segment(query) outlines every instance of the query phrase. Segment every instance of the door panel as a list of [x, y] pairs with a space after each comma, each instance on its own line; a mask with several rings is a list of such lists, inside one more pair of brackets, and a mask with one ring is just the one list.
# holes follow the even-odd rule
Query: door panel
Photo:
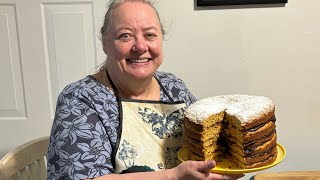
[[19, 46], [16, 22], [16, 12], [14, 4], [5, 4], [0, 7], [0, 53], [1, 57], [0, 66], [0, 81], [1, 85], [0, 102], [0, 120], [4, 120], [8, 119], [13, 120], [22, 120], [26, 119], [25, 99], [24, 95], [24, 91], [21, 70], [21, 55], [20, 51]]
[[106, 2], [105, 0], [4, 0], [0, 0], [0, 82], [1, 86], [0, 91], [0, 157], [13, 148], [20, 144], [37, 137], [49, 135], [54, 114], [56, 101], [59, 92], [68, 84], [84, 77], [88, 74], [94, 73], [96, 66], [102, 62], [105, 57], [102, 51], [101, 44], [99, 38], [99, 29], [102, 24]]
[[93, 16], [92, 3], [87, 3], [76, 2], [71, 4], [59, 3], [46, 3], [42, 4], [42, 10], [43, 20], [45, 21], [44, 32], [47, 34], [43, 37], [47, 44], [47, 62], [49, 65], [50, 78], [52, 97], [50, 104], [52, 104], [55, 108], [55, 103], [59, 92], [68, 84], [79, 79], [79, 77], [83, 77], [90, 73], [90, 70], [96, 66], [95, 47], [95, 38]]

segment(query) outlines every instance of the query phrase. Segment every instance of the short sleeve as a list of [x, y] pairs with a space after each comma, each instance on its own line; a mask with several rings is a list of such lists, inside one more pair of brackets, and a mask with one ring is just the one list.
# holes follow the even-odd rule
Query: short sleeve
[[[87, 90], [82, 87], [80, 87], [76, 84], [71, 85], [66, 87], [63, 92], [59, 95], [57, 103], [56, 112], [50, 136], [50, 138], [47, 158], [48, 160], [48, 179], [80, 179], [93, 178], [114, 172], [111, 159], [113, 146], [115, 141], [115, 137], [116, 129], [114, 125], [112, 126], [116, 112], [116, 107], [108, 107], [105, 103], [108, 97], [107, 93], [103, 93], [99, 90], [101, 94], [97, 93], [97, 87]], [[114, 116], [106, 114], [106, 112], [112, 112], [112, 108], [114, 109]], [[110, 95], [110, 101], [115, 103], [114, 101]]]

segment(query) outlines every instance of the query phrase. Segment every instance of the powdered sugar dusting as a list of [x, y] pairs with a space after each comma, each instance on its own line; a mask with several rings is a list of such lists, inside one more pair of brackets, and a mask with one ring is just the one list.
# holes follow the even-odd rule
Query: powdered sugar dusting
[[262, 96], [256, 96], [242, 95], [236, 94], [234, 95], [228, 95], [216, 96], [203, 99], [196, 102], [187, 108], [185, 112], [185, 116], [195, 123], [200, 124], [204, 119], [213, 114], [217, 114], [224, 111], [230, 115], [235, 116], [242, 122], [240, 123], [245, 123], [252, 119], [257, 118], [265, 114], [274, 109], [275, 106], [272, 100], [266, 97]]

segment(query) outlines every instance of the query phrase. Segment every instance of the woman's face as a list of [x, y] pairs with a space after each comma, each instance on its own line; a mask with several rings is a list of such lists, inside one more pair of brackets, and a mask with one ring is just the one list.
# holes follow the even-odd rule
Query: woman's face
[[107, 55], [107, 63], [108, 71], [112, 71], [115, 74], [119, 75], [118, 77], [129, 79], [141, 80], [152, 77], [161, 64], [163, 59], [162, 46], [162, 34], [159, 20], [153, 8], [146, 4], [138, 2], [126, 2], [114, 9], [110, 25], [107, 29], [107, 36], [103, 41], [103, 47], [104, 51]]

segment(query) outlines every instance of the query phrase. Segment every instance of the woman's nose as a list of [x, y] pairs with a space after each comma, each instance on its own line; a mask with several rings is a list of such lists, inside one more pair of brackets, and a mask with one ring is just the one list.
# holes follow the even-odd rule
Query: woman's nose
[[140, 53], [143, 53], [147, 51], [148, 49], [147, 43], [145, 39], [141, 38], [137, 38], [135, 41], [135, 42], [132, 47], [132, 51]]

